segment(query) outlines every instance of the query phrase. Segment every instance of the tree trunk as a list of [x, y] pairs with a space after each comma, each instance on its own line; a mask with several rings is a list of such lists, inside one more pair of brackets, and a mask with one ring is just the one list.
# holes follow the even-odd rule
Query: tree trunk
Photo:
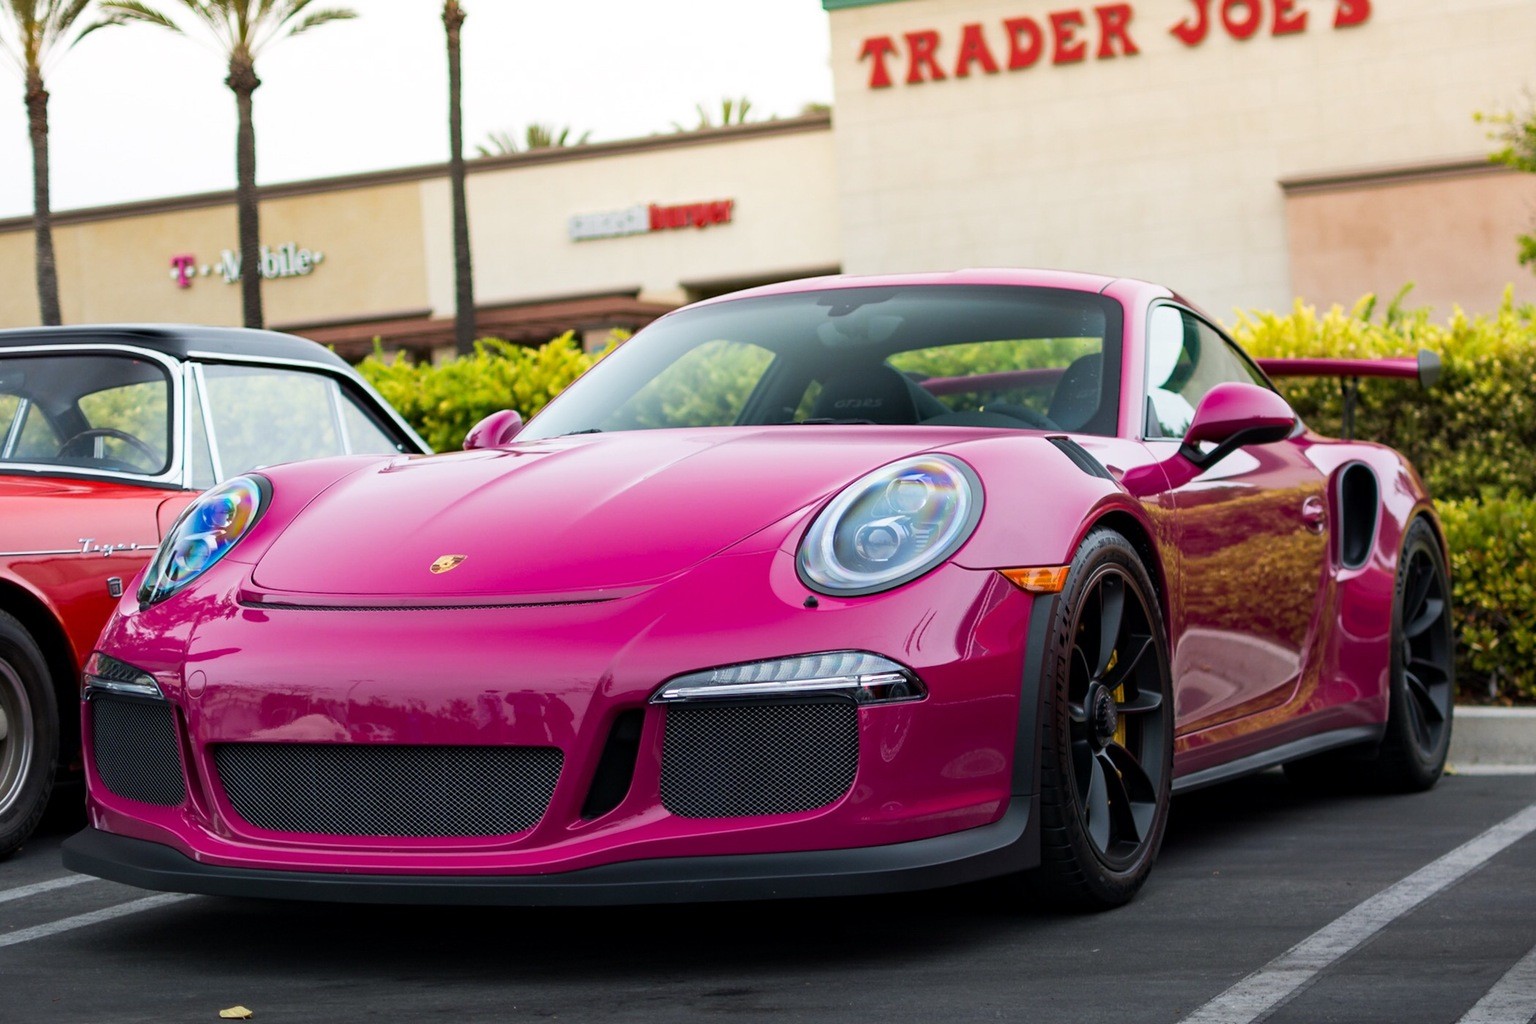
[[262, 270], [260, 254], [258, 201], [256, 182], [256, 152], [252, 111], [253, 92], [261, 84], [255, 73], [252, 55], [238, 48], [230, 57], [229, 75], [225, 82], [235, 94], [238, 114], [237, 149], [237, 181], [236, 196], [240, 256], [240, 275], [243, 324], [249, 328], [263, 328], [264, 324], [261, 292]]
[[25, 95], [33, 157], [35, 257], [35, 269], [40, 318], [42, 325], [57, 325], [62, 322], [58, 289], [56, 263], [51, 230], [47, 108], [48, 96], [39, 70], [34, 67], [27, 70]]
[[472, 352], [476, 331], [474, 298], [465, 188], [465, 166], [463, 154], [460, 55], [460, 31], [466, 15], [456, 0], [444, 0], [443, 19], [447, 35], [449, 75], [449, 120], [450, 142], [449, 174], [452, 200], [453, 235], [455, 274], [455, 334], [456, 348], [461, 355]]

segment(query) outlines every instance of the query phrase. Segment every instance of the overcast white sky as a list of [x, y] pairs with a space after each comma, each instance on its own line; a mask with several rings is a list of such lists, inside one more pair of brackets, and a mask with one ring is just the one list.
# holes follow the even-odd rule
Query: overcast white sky
[[[755, 116], [793, 116], [808, 102], [831, 102], [827, 17], [817, 0], [467, 0], [463, 40], [465, 136], [469, 152], [494, 129], [520, 134], [534, 121], [593, 131], [593, 141], [642, 136], [695, 122], [698, 101], [717, 109], [722, 96], [748, 96]], [[351, 6], [360, 17], [277, 43], [257, 58], [262, 85], [255, 97], [259, 181], [263, 184], [444, 161], [447, 157], [446, 54], [440, 0], [321, 0], [320, 6]], [[48, 68], [53, 210], [234, 188], [234, 97], [222, 83], [226, 70], [211, 45], [145, 26], [122, 26], [94, 33]], [[20, 74], [0, 60], [0, 218], [31, 214], [31, 162]]]

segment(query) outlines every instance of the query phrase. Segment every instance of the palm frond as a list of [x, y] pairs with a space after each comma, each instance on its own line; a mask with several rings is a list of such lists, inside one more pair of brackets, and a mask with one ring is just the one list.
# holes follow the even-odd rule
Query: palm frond
[[98, 6], [104, 17], [90, 29], [111, 25], [124, 24], [137, 22], [155, 25], [181, 34], [182, 30], [178, 24], [160, 12], [137, 0], [104, 0]]
[[332, 8], [312, 13], [299, 21], [286, 33], [288, 37], [296, 36], [302, 33], [329, 22], [354, 19], [358, 17], [355, 11], [343, 8]]

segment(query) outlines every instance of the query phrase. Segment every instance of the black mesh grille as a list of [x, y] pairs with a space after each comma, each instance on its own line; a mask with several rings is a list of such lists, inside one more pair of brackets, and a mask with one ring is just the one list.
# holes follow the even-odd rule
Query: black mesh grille
[[97, 695], [89, 701], [95, 767], [101, 779], [112, 793], [125, 798], [165, 806], [180, 805], [186, 797], [173, 708], [169, 703], [126, 699]]
[[748, 704], [668, 707], [665, 723], [661, 785], [662, 803], [671, 813], [684, 817], [709, 818], [788, 813], [822, 807], [841, 797], [852, 786], [858, 762], [858, 709], [851, 701], [793, 704]]
[[545, 813], [561, 770], [564, 755], [555, 748], [350, 745], [338, 744], [227, 744], [214, 747], [214, 760], [225, 791], [238, 814], [253, 825], [273, 831], [360, 836], [417, 837], [491, 836], [517, 833], [533, 827]]

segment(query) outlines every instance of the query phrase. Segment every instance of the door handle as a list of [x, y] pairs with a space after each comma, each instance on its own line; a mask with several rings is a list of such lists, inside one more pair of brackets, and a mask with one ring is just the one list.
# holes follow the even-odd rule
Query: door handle
[[1307, 498], [1303, 501], [1301, 508], [1301, 518], [1306, 527], [1312, 532], [1319, 533], [1323, 531], [1326, 520], [1326, 505], [1322, 498], [1314, 495]]

